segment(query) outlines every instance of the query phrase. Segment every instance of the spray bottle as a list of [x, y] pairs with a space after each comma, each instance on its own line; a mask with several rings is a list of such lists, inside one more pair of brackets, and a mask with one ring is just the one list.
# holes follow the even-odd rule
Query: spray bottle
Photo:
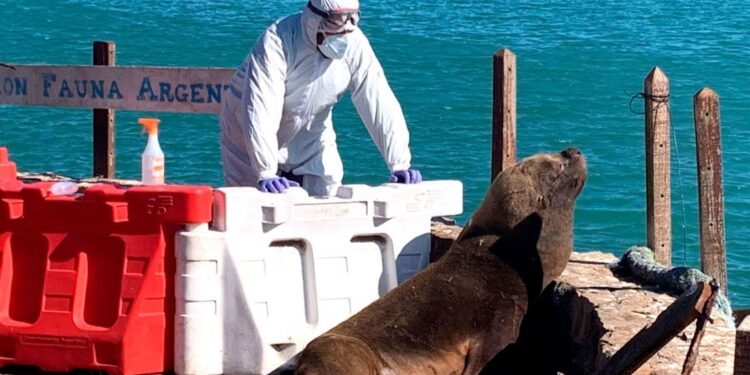
[[148, 133], [148, 139], [146, 147], [142, 155], [142, 183], [145, 185], [153, 185], [164, 184], [165, 178], [165, 170], [164, 155], [160, 147], [158, 140], [158, 129], [159, 119], [153, 118], [139, 118], [138, 121]]

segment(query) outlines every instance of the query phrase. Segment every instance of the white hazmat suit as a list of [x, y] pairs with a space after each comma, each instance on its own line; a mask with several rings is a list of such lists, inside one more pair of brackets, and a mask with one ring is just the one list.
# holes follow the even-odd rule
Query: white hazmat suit
[[391, 172], [410, 168], [409, 135], [401, 107], [388, 84], [382, 68], [365, 36], [358, 27], [353, 27], [346, 35], [348, 42], [345, 54], [339, 59], [326, 58], [318, 49], [317, 36], [325, 19], [312, 10], [309, 5], [326, 12], [342, 9], [359, 9], [358, 0], [311, 0], [302, 12], [280, 19], [266, 29], [256, 42], [252, 50], [231, 79], [221, 115], [221, 146], [226, 186], [257, 186], [259, 180], [275, 177], [279, 170], [303, 177], [302, 186], [312, 195], [334, 195], [343, 178], [343, 168], [337, 148], [331, 117], [333, 107], [345, 91], [350, 90], [353, 104]]

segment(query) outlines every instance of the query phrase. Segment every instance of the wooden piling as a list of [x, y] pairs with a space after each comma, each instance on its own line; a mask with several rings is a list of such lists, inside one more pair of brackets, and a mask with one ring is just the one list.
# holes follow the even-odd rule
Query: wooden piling
[[726, 269], [726, 263], [722, 174], [719, 97], [711, 88], [704, 87], [693, 97], [694, 111], [694, 119], [696, 140], [700, 222], [700, 234], [701, 268], [706, 274], [715, 278], [724, 292], [728, 293], [728, 285]]
[[501, 49], [493, 56], [493, 108], [492, 119], [493, 125], [492, 140], [491, 182], [505, 168], [515, 163], [516, 153], [516, 55], [508, 49]]
[[647, 246], [654, 251], [656, 261], [665, 266], [671, 266], [671, 202], [670, 171], [670, 117], [669, 94], [669, 80], [659, 67], [654, 67], [644, 82], [646, 167], [647, 201]]
[[[103, 109], [95, 108], [93, 111], [93, 124], [92, 128], [93, 136], [93, 177], [115, 178], [115, 111], [112, 109]], [[106, 66], [115, 66], [115, 44], [112, 42], [94, 41], [93, 46], [93, 65]]]

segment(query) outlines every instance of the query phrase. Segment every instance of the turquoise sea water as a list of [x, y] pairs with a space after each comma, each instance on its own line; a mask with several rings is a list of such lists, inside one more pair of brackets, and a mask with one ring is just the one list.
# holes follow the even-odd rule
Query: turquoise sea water
[[[643, 80], [654, 65], [662, 68], [670, 79], [672, 99], [673, 264], [699, 267], [698, 217], [692, 96], [705, 85], [720, 94], [728, 262], [730, 297], [735, 306], [750, 306], [750, 231], [747, 218], [750, 214], [750, 152], [747, 147], [750, 136], [750, 16], [745, 2], [637, 1], [430, 1], [362, 0], [362, 28], [369, 37], [408, 119], [415, 166], [429, 179], [460, 179], [465, 185], [465, 213], [457, 219], [463, 224], [482, 198], [489, 182], [491, 120], [492, 56], [499, 48], [510, 48], [518, 57], [518, 158], [542, 151], [556, 151], [577, 145], [588, 158], [590, 176], [576, 210], [575, 237], [577, 250], [604, 250], [620, 255], [628, 246], [645, 243], [645, 207], [644, 124], [640, 99], [630, 107], [631, 96], [643, 90]], [[261, 31], [275, 19], [303, 8], [304, 0], [250, 1], [188, 0], [159, 2], [71, 0], [6, 2], [0, 9], [0, 62], [23, 64], [90, 64], [92, 40], [113, 40], [117, 45], [117, 65], [233, 67], [240, 63]], [[85, 177], [91, 173], [90, 110], [31, 107], [0, 106], [0, 144], [8, 147], [21, 170]], [[149, 113], [162, 118], [160, 140], [166, 156], [169, 182], [221, 185], [217, 115]], [[346, 97], [334, 110], [334, 120], [346, 171], [345, 182], [379, 184], [389, 173]], [[117, 176], [139, 179], [140, 153], [146, 141], [134, 119], [148, 113], [119, 111], [117, 115]]]

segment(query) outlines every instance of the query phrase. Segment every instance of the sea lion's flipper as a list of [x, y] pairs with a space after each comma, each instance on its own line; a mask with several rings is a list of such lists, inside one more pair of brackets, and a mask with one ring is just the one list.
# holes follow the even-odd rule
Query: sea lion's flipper
[[357, 374], [368, 375], [378, 375], [384, 367], [382, 360], [366, 343], [354, 337], [332, 333], [325, 333], [310, 342], [300, 357], [299, 364], [294, 375], [353, 375]]
[[526, 313], [526, 306], [519, 305], [518, 299], [509, 297], [500, 302], [501, 306], [497, 310], [489, 326], [484, 329], [480, 337], [471, 344], [462, 375], [473, 374], [478, 374], [487, 363], [498, 353], [509, 347], [516, 342], [519, 336], [522, 322]]
[[538, 213], [532, 213], [517, 224], [509, 235], [503, 237], [493, 245], [490, 251], [496, 254], [520, 275], [526, 287], [529, 300], [534, 300], [541, 293], [544, 275], [544, 270], [542, 265], [538, 248], [538, 244], [543, 228], [543, 221], [541, 217]]
[[481, 368], [481, 354], [484, 350], [482, 343], [482, 340], [474, 340], [470, 346], [469, 350], [466, 357], [465, 362], [464, 368], [461, 375], [466, 375], [477, 374]]
[[529, 215], [514, 226], [508, 239], [512, 241], [515, 245], [524, 247], [525, 248], [536, 248], [538, 242], [541, 235], [543, 224], [542, 217], [536, 212]]

